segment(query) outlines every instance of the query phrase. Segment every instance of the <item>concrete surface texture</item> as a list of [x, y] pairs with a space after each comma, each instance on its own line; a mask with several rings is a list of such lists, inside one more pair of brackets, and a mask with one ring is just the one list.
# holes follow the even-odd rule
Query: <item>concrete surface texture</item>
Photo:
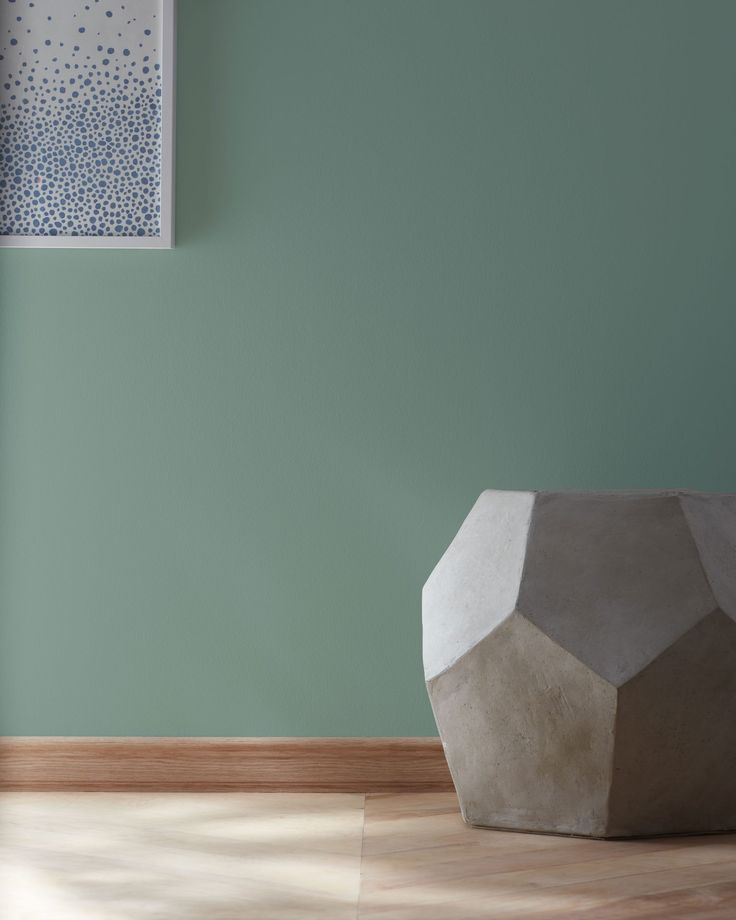
[[736, 740], [736, 496], [671, 490], [632, 492], [483, 492], [422, 591], [425, 680], [466, 822], [481, 826], [602, 837], [715, 832], [736, 828], [736, 785], [732, 780]]

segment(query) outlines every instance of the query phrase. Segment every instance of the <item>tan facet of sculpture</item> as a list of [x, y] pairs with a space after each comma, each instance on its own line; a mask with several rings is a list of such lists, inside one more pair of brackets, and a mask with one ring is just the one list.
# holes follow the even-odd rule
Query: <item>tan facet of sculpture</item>
[[736, 495], [673, 490], [645, 492], [483, 492], [423, 589], [423, 648], [426, 685], [466, 822], [496, 828], [598, 837], [620, 837], [717, 832], [736, 829]]

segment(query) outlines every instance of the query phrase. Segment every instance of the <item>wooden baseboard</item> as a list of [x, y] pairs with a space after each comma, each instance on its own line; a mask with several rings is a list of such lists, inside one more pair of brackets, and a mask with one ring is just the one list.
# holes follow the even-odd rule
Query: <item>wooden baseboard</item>
[[145, 791], [354, 792], [445, 791], [453, 788], [439, 738], [154, 738], [0, 737], [0, 790], [57, 791]]

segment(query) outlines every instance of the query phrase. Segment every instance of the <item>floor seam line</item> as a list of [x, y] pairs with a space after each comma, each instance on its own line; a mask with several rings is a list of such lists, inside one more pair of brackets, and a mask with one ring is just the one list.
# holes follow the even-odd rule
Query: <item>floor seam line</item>
[[358, 872], [358, 893], [356, 901], [356, 905], [355, 920], [359, 920], [360, 916], [360, 903], [363, 886], [363, 865], [364, 853], [365, 833], [366, 811], [368, 797], [368, 793], [363, 793], [363, 812], [361, 828], [361, 837], [360, 854]]

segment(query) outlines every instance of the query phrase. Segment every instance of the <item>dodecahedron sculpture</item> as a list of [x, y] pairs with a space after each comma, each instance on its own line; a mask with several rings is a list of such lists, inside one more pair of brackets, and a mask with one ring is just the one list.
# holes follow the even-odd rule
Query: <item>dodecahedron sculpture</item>
[[428, 580], [423, 591], [424, 666], [428, 691], [465, 820], [477, 826], [604, 837], [716, 832], [736, 828], [736, 495], [678, 491], [569, 493], [484, 491]]

